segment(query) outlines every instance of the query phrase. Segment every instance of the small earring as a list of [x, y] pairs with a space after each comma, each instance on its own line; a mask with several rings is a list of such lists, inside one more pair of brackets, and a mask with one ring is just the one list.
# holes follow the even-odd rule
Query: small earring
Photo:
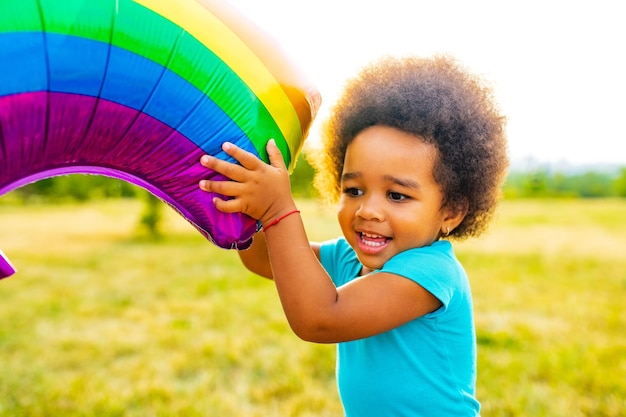
[[446, 231], [444, 235], [445, 236], [447, 236], [445, 237], [449, 236], [450, 232], [451, 231], [449, 226], [446, 226]]

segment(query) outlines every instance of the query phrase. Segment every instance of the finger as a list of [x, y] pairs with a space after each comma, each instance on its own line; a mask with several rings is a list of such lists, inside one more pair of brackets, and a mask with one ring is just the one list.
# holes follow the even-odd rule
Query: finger
[[231, 213], [244, 212], [244, 209], [240, 200], [235, 198], [231, 199], [222, 198], [215, 196], [212, 201], [217, 210], [221, 212], [227, 213]]
[[212, 168], [212, 164], [216, 158], [210, 155], [206, 154], [202, 156], [201, 155], [200, 164], [207, 168]]
[[241, 195], [242, 191], [242, 185], [238, 182], [223, 180], [200, 180], [199, 183], [199, 187], [204, 191], [229, 197], [236, 197]]
[[236, 183], [229, 181], [219, 181], [201, 180], [199, 183], [199, 188], [212, 194], [212, 202], [219, 211], [231, 213], [236, 212], [243, 212], [245, 208], [245, 203], [235, 195], [236, 193], [229, 190], [236, 187]]
[[229, 142], [225, 142], [222, 146], [222, 148], [227, 154], [235, 159], [244, 167], [249, 170], [253, 170], [263, 166], [265, 163], [255, 155]]
[[270, 163], [273, 167], [281, 169], [286, 169], [285, 163], [282, 154], [280, 150], [276, 144], [274, 139], [270, 139], [267, 144], [266, 148], [269, 157]]
[[246, 169], [234, 163], [228, 162], [210, 155], [203, 155], [200, 160], [201, 165], [227, 177], [235, 181], [240, 182], [244, 181], [247, 177], [246, 176]]

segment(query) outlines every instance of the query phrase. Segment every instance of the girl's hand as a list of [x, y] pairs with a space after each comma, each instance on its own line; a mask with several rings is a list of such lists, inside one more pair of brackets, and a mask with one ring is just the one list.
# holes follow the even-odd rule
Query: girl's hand
[[202, 190], [227, 196], [232, 198], [227, 200], [215, 197], [213, 201], [217, 209], [223, 212], [242, 212], [258, 220], [264, 225], [295, 209], [295, 205], [291, 192], [288, 170], [285, 165], [281, 153], [272, 138], [268, 143], [266, 148], [270, 159], [269, 165], [255, 156], [231, 143], [223, 143], [222, 149], [242, 165], [237, 165], [205, 154], [200, 161], [202, 165], [233, 180], [231, 181], [215, 181], [203, 180], [198, 184]]

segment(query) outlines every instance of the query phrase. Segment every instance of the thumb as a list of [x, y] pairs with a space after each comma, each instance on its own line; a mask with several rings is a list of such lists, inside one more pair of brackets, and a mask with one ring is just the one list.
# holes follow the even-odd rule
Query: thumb
[[286, 169], [286, 168], [282, 153], [276, 144], [274, 139], [270, 139], [267, 144], [266, 148], [269, 157], [270, 163], [273, 167], [281, 169]]

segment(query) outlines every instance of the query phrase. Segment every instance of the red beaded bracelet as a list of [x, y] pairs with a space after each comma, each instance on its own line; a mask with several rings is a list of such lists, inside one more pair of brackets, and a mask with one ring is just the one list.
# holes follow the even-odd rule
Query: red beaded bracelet
[[267, 225], [265, 225], [263, 226], [263, 230], [266, 231], [271, 227], [279, 223], [280, 221], [289, 216], [296, 213], [300, 213], [300, 210], [296, 210], [298, 209], [291, 211], [272, 221]]

